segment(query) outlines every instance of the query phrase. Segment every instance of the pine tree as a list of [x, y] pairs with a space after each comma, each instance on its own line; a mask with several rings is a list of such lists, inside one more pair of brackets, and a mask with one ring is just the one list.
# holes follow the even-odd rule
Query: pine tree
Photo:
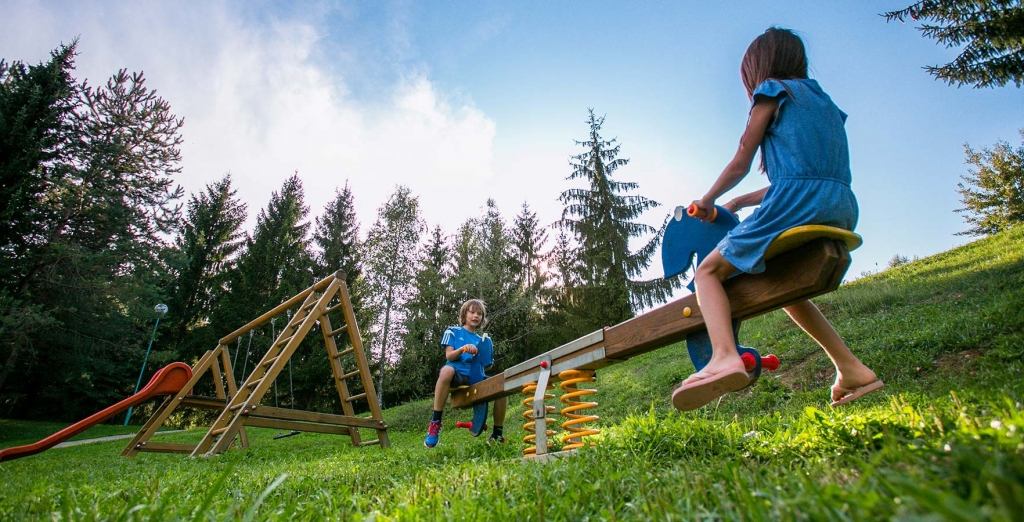
[[540, 263], [544, 256], [543, 249], [548, 239], [546, 230], [539, 225], [536, 213], [530, 211], [528, 204], [524, 202], [520, 213], [516, 216], [511, 234], [515, 262], [516, 280], [525, 290], [535, 292], [545, 284], [547, 277], [541, 268]]
[[186, 215], [175, 244], [180, 257], [180, 265], [170, 290], [168, 326], [174, 332], [171, 338], [178, 347], [179, 356], [183, 360], [196, 356], [212, 347], [210, 335], [198, 336], [194, 330], [206, 326], [218, 302], [223, 296], [228, 276], [233, 268], [236, 255], [243, 246], [244, 233], [240, 230], [247, 217], [246, 205], [236, 198], [237, 190], [233, 189], [230, 175], [226, 175], [220, 181], [207, 185], [205, 191], [192, 196], [187, 206]]
[[376, 334], [372, 339], [376, 345], [378, 354], [378, 401], [383, 408], [384, 377], [394, 351], [393, 343], [402, 336], [399, 327], [403, 324], [407, 303], [411, 296], [411, 288], [418, 256], [417, 249], [424, 226], [420, 216], [418, 200], [407, 187], [398, 186], [396, 190], [378, 210], [378, 216], [364, 243], [367, 291], [366, 300], [373, 309], [377, 320], [373, 326]]
[[[33, 172], [43, 184], [20, 189], [24, 195], [42, 186], [43, 191], [33, 198], [29, 228], [22, 229], [7, 254], [4, 315], [25, 317], [25, 311], [38, 314], [26, 323], [49, 325], [31, 332], [23, 345], [30, 351], [2, 372], [18, 372], [19, 378], [13, 387], [6, 379], [0, 394], [16, 398], [12, 415], [28, 414], [44, 418], [74, 418], [122, 398], [133, 386], [155, 316], [153, 305], [166, 299], [161, 289], [169, 278], [167, 236], [178, 222], [180, 189], [173, 186], [173, 176], [179, 172], [182, 121], [171, 113], [169, 103], [147, 88], [143, 74], [120, 71], [99, 89], [81, 85], [73, 88], [74, 98], [57, 102], [75, 107], [57, 134], [60, 143], [52, 143], [36, 158], [45, 157]], [[151, 363], [158, 364], [174, 356], [166, 347], [155, 347]], [[48, 123], [24, 121], [18, 124], [27, 129]], [[61, 69], [70, 74], [70, 61]]]
[[346, 281], [349, 286], [359, 277], [362, 271], [362, 263], [359, 240], [359, 225], [355, 211], [352, 192], [347, 181], [343, 190], [336, 193], [335, 198], [327, 205], [322, 216], [316, 218], [316, 226], [312, 237], [319, 250], [317, 257], [318, 277], [325, 277], [339, 270], [346, 274]]
[[36, 228], [47, 216], [39, 214], [42, 209], [38, 204], [48, 187], [61, 172], [55, 168], [73, 142], [76, 129], [72, 116], [79, 103], [80, 88], [72, 78], [76, 41], [52, 51], [50, 62], [32, 66], [16, 61], [9, 65], [0, 58], [0, 257], [0, 281], [7, 287], [17, 272], [11, 273], [16, 264], [16, 257], [22, 253], [28, 240], [39, 233]]
[[967, 162], [977, 169], [961, 177], [965, 183], [959, 183], [957, 190], [965, 207], [956, 211], [965, 214], [965, 219], [972, 227], [966, 231], [961, 232], [957, 235], [984, 235], [993, 234], [1010, 228], [1024, 222], [1024, 129], [1020, 129], [1020, 134], [1022, 141], [1022, 146], [1014, 150], [1008, 142], [1000, 141], [991, 149], [984, 148], [978, 153], [965, 144]]
[[404, 321], [402, 344], [394, 372], [394, 384], [388, 393], [398, 401], [406, 401], [431, 395], [440, 368], [445, 361], [440, 342], [443, 331], [457, 314], [457, 304], [451, 293], [450, 280], [452, 276], [451, 269], [450, 251], [441, 228], [437, 226], [433, 230], [427, 244], [422, 252], [413, 282], [413, 294], [407, 306], [408, 311]]
[[16, 371], [26, 371], [25, 362], [35, 359], [37, 332], [56, 324], [56, 320], [46, 308], [31, 304], [29, 296], [19, 294], [18, 289], [27, 270], [35, 263], [32, 247], [48, 217], [39, 203], [51, 182], [62, 174], [55, 166], [64, 158], [66, 149], [74, 142], [75, 130], [73, 112], [80, 102], [79, 95], [80, 88], [72, 76], [76, 42], [51, 51], [51, 61], [32, 66], [16, 61], [10, 64], [0, 58], [0, 334], [0, 392], [4, 391], [7, 378]]
[[949, 48], [963, 46], [962, 51], [956, 59], [945, 65], [924, 67], [928, 73], [950, 85], [974, 84], [976, 88], [1001, 86], [1012, 82], [1019, 88], [1024, 82], [1024, 4], [1019, 0], [921, 0], [903, 9], [884, 13], [887, 21], [932, 20], [935, 24], [925, 24], [918, 28], [925, 37], [932, 38]]
[[[570, 232], [578, 243], [580, 285], [574, 289], [573, 304], [577, 317], [584, 317], [592, 328], [615, 324], [631, 317], [635, 311], [666, 300], [671, 289], [678, 286], [678, 279], [641, 281], [633, 280], [649, 265], [658, 245], [658, 229], [634, 220], [647, 210], [660, 205], [640, 195], [624, 195], [639, 186], [634, 182], [623, 182], [612, 179], [618, 169], [628, 164], [628, 159], [618, 158], [620, 148], [615, 139], [606, 141], [599, 135], [605, 118], [597, 118], [591, 108], [587, 123], [590, 128], [589, 140], [575, 142], [588, 150], [572, 157], [573, 172], [566, 178], [570, 180], [584, 179], [589, 187], [570, 189], [562, 193], [559, 199], [565, 206], [558, 226]], [[636, 252], [629, 252], [629, 239], [652, 233], [652, 238]]]

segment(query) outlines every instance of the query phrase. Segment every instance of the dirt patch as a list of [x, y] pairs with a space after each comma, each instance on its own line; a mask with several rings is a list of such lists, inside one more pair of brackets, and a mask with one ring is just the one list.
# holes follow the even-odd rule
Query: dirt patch
[[824, 353], [816, 350], [795, 364], [786, 364], [786, 360], [782, 362], [782, 368], [786, 368], [777, 374], [779, 384], [796, 391], [804, 391], [807, 386], [817, 386], [817, 383], [829, 380], [834, 377], [834, 372], [830, 369], [811, 369], [812, 364], [820, 357], [825, 357]]
[[982, 352], [977, 348], [971, 349], [955, 353], [949, 353], [940, 355], [935, 362], [935, 368], [941, 372], [955, 372], [971, 362], [981, 356]]

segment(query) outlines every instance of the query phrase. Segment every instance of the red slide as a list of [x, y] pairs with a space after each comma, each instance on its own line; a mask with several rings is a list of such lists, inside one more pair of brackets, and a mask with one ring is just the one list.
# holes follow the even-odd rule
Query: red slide
[[176, 362], [168, 365], [156, 372], [146, 386], [137, 393], [127, 398], [36, 443], [0, 450], [0, 462], [37, 454], [50, 448], [132, 407], [137, 406], [156, 396], [176, 394], [185, 386], [192, 377], [192, 370], [187, 364]]

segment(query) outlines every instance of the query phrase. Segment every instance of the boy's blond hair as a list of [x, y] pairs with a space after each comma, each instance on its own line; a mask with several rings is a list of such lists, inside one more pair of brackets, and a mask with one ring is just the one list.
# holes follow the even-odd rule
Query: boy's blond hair
[[464, 302], [460, 308], [459, 317], [459, 325], [463, 327], [466, 323], [466, 319], [469, 312], [474, 309], [480, 312], [482, 316], [482, 319], [479, 328], [482, 328], [486, 326], [488, 322], [486, 316], [486, 305], [481, 299], [471, 299]]

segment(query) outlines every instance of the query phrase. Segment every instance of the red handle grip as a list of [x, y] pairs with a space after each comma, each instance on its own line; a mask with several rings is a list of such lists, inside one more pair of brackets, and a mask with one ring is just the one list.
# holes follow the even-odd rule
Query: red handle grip
[[[687, 215], [691, 217], [699, 218], [703, 218], [708, 215], [708, 210], [701, 209], [694, 204], [691, 204], [687, 209]], [[714, 221], [717, 217], [717, 208], [712, 206], [711, 213], [711, 217], [707, 221]]]
[[[761, 361], [762, 369], [769, 371], [774, 371], [779, 368], [780, 362], [776, 355], [771, 354], [761, 357]], [[754, 370], [756, 366], [756, 360], [754, 355], [748, 352], [741, 354], [741, 358], [744, 364], [746, 372], [750, 372]]]

